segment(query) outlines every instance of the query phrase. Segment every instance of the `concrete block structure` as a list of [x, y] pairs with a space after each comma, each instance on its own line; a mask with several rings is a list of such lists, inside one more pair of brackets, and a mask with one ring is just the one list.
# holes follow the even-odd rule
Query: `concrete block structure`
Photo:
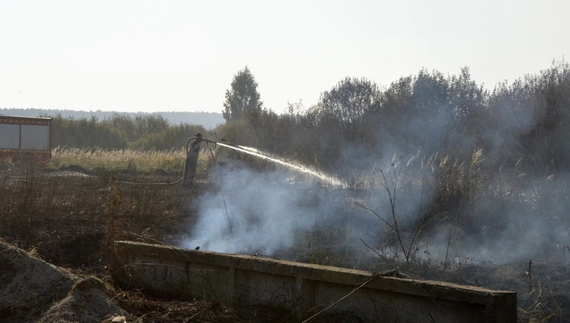
[[154, 293], [196, 298], [215, 298], [232, 306], [249, 305], [262, 305], [286, 308], [294, 312], [301, 321], [324, 311], [328, 314], [349, 312], [366, 322], [516, 322], [516, 291], [499, 291], [442, 282], [393, 277], [388, 273], [379, 273], [286, 261], [264, 257], [182, 249], [170, 246], [120, 241], [115, 243], [116, 253], [113, 278], [127, 287], [144, 289]]

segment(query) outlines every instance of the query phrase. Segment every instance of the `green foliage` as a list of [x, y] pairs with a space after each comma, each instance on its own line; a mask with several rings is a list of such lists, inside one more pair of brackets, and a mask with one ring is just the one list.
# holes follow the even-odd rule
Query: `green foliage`
[[233, 121], [227, 123], [215, 131], [218, 136], [226, 138], [227, 141], [241, 145], [250, 146], [256, 146], [256, 134], [255, 130], [251, 127], [249, 122], [244, 119]]
[[150, 135], [166, 130], [169, 126], [168, 121], [161, 116], [149, 115], [144, 116], [138, 115], [133, 118], [126, 114], [122, 114], [114, 113], [112, 117], [104, 120], [102, 124], [107, 124], [113, 128], [118, 130], [127, 142], [133, 142]]
[[53, 128], [52, 142], [54, 147], [61, 146], [65, 146], [77, 148], [98, 147], [105, 147], [109, 149], [125, 149], [127, 146], [127, 142], [118, 129], [108, 124], [100, 122], [94, 117], [90, 119], [81, 119], [77, 120], [70, 118], [65, 119], [58, 115], [52, 119], [52, 130]]
[[262, 108], [262, 102], [260, 99], [260, 95], [257, 90], [258, 85], [247, 66], [242, 70], [238, 71], [231, 84], [231, 90], [226, 90], [224, 105], [223, 116], [226, 121], [238, 120], [246, 117], [248, 113], [255, 112], [259, 112]]
[[203, 133], [207, 137], [207, 131], [203, 128], [204, 127], [186, 124], [178, 124], [180, 125], [171, 126], [159, 132], [150, 134], [135, 141], [130, 144], [130, 148], [141, 150], [168, 150], [183, 147], [185, 146], [187, 139], [199, 132]]
[[110, 150], [120, 150], [128, 148], [143, 150], [164, 150], [177, 149], [184, 146], [188, 138], [194, 136], [198, 131], [208, 136], [205, 127], [187, 124], [182, 124], [170, 126], [164, 118], [152, 115], [131, 117], [127, 115], [115, 114], [110, 118], [100, 121], [93, 117], [89, 120], [83, 119], [63, 118], [59, 115], [52, 119], [53, 137], [53, 147], [90, 148], [98, 147]]

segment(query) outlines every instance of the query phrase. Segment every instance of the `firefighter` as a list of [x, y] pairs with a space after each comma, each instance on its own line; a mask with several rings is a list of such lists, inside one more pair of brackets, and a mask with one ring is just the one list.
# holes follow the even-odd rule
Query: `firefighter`
[[185, 148], [186, 148], [187, 156], [183, 176], [183, 186], [188, 187], [192, 185], [196, 172], [198, 161], [199, 153], [201, 148], [201, 144], [203, 141], [207, 143], [206, 144], [214, 142], [203, 138], [203, 136], [201, 133], [197, 133], [195, 137], [188, 138]]

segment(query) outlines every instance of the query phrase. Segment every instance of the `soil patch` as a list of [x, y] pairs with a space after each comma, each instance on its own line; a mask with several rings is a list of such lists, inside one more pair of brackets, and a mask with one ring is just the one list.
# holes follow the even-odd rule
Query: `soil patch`
[[112, 287], [96, 277], [77, 275], [65, 269], [57, 267], [46, 262], [21, 249], [0, 240], [0, 322], [101, 322], [105, 317], [125, 315], [125, 312], [108, 299]]

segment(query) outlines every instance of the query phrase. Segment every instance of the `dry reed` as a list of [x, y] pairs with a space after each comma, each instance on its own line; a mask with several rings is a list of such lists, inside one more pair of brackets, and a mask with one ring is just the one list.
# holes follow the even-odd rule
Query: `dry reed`
[[[178, 172], [183, 169], [186, 155], [184, 149], [176, 149], [156, 151], [142, 151], [130, 149], [118, 150], [107, 150], [99, 147], [85, 148], [58, 147], [53, 150], [50, 164], [56, 168], [77, 165], [89, 169], [101, 168], [106, 169], [124, 169], [148, 172], [160, 169], [170, 172]], [[200, 168], [205, 168], [209, 161], [209, 154], [202, 154], [199, 163]]]

